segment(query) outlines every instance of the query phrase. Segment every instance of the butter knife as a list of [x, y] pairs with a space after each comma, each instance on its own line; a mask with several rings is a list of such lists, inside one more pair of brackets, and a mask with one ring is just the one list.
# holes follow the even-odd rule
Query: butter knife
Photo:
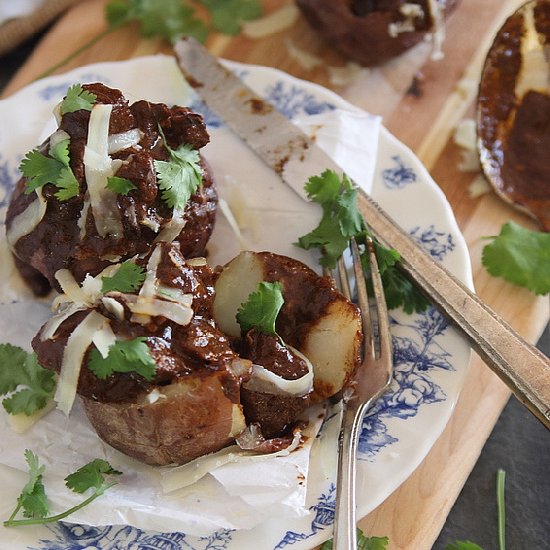
[[[461, 282], [420, 248], [382, 209], [371, 197], [359, 188], [358, 206], [373, 234], [384, 244], [397, 250], [401, 256], [400, 267], [442, 313], [447, 316], [466, 337], [474, 349], [494, 372], [505, 382], [515, 396], [550, 430], [550, 361], [538, 350], [527, 342]], [[305, 199], [303, 186], [309, 177], [329, 169], [342, 173], [341, 169], [310, 137], [244, 84], [239, 78], [226, 68], [203, 46], [192, 38], [183, 38], [174, 47], [184, 76], [204, 101], [261, 159], [275, 170], [285, 182]], [[314, 174], [309, 173], [312, 165], [320, 167]], [[297, 178], [295, 174], [303, 174], [303, 178]]]

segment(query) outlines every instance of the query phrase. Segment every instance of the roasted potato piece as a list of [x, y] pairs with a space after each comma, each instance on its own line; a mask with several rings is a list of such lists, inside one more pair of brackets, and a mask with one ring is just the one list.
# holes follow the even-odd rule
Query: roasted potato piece
[[312, 362], [314, 374], [314, 389], [311, 402], [318, 402], [338, 393], [352, 377], [360, 361], [360, 349], [362, 334], [360, 314], [357, 307], [346, 299], [335, 287], [329, 278], [320, 276], [299, 261], [283, 256], [267, 252], [253, 252], [247, 251], [242, 253], [224, 267], [215, 284], [214, 317], [221, 330], [232, 336], [240, 336], [240, 327], [234, 317], [240, 306], [262, 281], [281, 283], [285, 302], [278, 316], [276, 326], [277, 332], [287, 345], [291, 345], [305, 355]]

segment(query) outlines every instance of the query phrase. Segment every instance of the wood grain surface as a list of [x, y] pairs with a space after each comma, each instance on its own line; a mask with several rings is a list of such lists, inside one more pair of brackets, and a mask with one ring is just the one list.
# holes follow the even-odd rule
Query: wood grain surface
[[[424, 43], [377, 69], [359, 69], [353, 81], [339, 86], [331, 82], [330, 73], [333, 67], [344, 67], [347, 62], [322, 41], [300, 16], [293, 26], [279, 33], [255, 40], [240, 36], [211, 35], [206, 44], [217, 55], [233, 60], [276, 67], [298, 77], [313, 81], [332, 89], [356, 105], [381, 115], [387, 128], [418, 155], [446, 194], [467, 242], [471, 256], [476, 292], [527, 340], [534, 344], [549, 320], [549, 297], [539, 297], [488, 275], [480, 264], [484, 236], [497, 234], [502, 224], [512, 219], [534, 229], [532, 222], [490, 193], [472, 199], [469, 192], [470, 183], [479, 174], [458, 170], [461, 151], [453, 142], [454, 129], [461, 120], [472, 117], [479, 75], [485, 55], [497, 29], [508, 15], [521, 4], [522, 0], [462, 0], [447, 22], [443, 61], [430, 60], [430, 44]], [[424, 461], [405, 483], [374, 511], [360, 521], [360, 526], [369, 534], [390, 537], [390, 549], [426, 550], [431, 547], [510, 394], [508, 390], [475, 355], [465, 385], [449, 424]], [[104, 29], [103, 0], [88, 0], [76, 5], [52, 28], [4, 92], [7, 96], [29, 83], [47, 68]], [[160, 52], [171, 53], [170, 46], [161, 40], [140, 40], [137, 27], [129, 26], [110, 34], [65, 66], [59, 72], [91, 62], [118, 60]], [[289, 45], [320, 57], [323, 63], [308, 71], [289, 54]], [[270, 13], [293, 0], [264, 0], [265, 13]], [[419, 85], [420, 95], [407, 93], [414, 78]]]

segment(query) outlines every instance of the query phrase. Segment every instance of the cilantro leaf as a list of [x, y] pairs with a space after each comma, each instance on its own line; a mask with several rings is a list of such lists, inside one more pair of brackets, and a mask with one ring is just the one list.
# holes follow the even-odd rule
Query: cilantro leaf
[[[9, 519], [3, 522], [5, 527], [44, 524], [59, 521], [86, 506], [101, 495], [112, 486], [117, 485], [116, 481], [105, 481], [105, 475], [119, 475], [123, 472], [113, 469], [109, 463], [101, 459], [96, 459], [87, 464], [65, 478], [66, 485], [75, 492], [81, 493], [91, 488], [93, 492], [90, 496], [78, 504], [56, 515], [47, 516], [49, 509], [42, 478], [45, 467], [39, 464], [38, 458], [31, 450], [25, 450], [25, 458], [29, 467], [29, 479], [17, 500], [17, 504]], [[14, 519], [21, 508], [23, 508], [23, 515], [25, 519]]]
[[323, 215], [318, 226], [306, 235], [299, 237], [297, 245], [307, 250], [314, 248], [320, 248], [322, 252], [319, 262], [322, 266], [329, 268], [334, 268], [338, 259], [346, 249], [349, 243], [349, 237], [342, 234], [338, 221], [329, 215]]
[[145, 379], [150, 380], [155, 376], [156, 368], [156, 364], [146, 343], [146, 337], [138, 337], [131, 340], [121, 341], [115, 342], [109, 349], [108, 356], [104, 359], [96, 348], [91, 351], [88, 367], [98, 378], [104, 379], [116, 372], [125, 373], [134, 372], [144, 377]]
[[[357, 550], [386, 550], [389, 541], [388, 537], [369, 537], [365, 536], [361, 529], [357, 528]], [[328, 539], [320, 548], [320, 550], [332, 550], [333, 546], [333, 541]]]
[[318, 227], [298, 239], [298, 246], [307, 249], [319, 247], [322, 253], [320, 264], [331, 269], [335, 267], [337, 261], [347, 247], [350, 238], [365, 234], [366, 228], [364, 221], [357, 207], [356, 200], [357, 192], [353, 187], [349, 179], [345, 174], [341, 179], [334, 171], [326, 170], [321, 175], [310, 178], [306, 184], [305, 189], [311, 201], [320, 203], [323, 209], [322, 217]]
[[83, 89], [81, 85], [77, 83], [68, 88], [66, 96], [61, 104], [61, 115], [63, 115], [81, 110], [91, 111], [98, 97], [92, 92]]
[[23, 515], [27, 518], [42, 518], [47, 515], [49, 509], [42, 478], [45, 467], [39, 464], [38, 457], [31, 451], [27, 449], [24, 453], [25, 459], [29, 467], [29, 479], [18, 498], [18, 505], [14, 514], [21, 508], [23, 508]]
[[21, 172], [27, 179], [26, 185], [24, 190], [25, 194], [30, 194], [38, 188], [48, 183], [54, 183], [59, 176], [60, 170], [65, 166], [59, 160], [52, 158], [41, 153], [38, 149], [34, 149], [26, 154], [19, 167]]
[[105, 294], [110, 291], [129, 292], [134, 292], [139, 288], [145, 279], [145, 270], [141, 267], [137, 266], [133, 261], [127, 261], [122, 263], [114, 275], [110, 277], [102, 277], [102, 285], [101, 292]]
[[195, 11], [193, 7], [186, 5], [179, 0], [130, 0], [126, 1], [116, 0], [107, 4], [105, 14], [108, 23], [113, 29], [130, 22], [137, 22], [140, 26], [142, 36], [147, 38], [156, 37], [162, 37], [173, 43], [184, 35], [192, 36], [203, 43], [208, 33], [206, 25], [199, 19], [195, 17]]
[[271, 283], [267, 282], [261, 282], [258, 286], [257, 290], [249, 295], [247, 301], [241, 305], [236, 315], [237, 321], [244, 332], [254, 328], [263, 333], [274, 335], [276, 334], [275, 323], [279, 312], [284, 302], [281, 284], [278, 282]]
[[59, 200], [64, 201], [74, 197], [78, 196], [80, 191], [79, 187], [79, 183], [71, 169], [67, 167], [60, 170], [59, 175], [55, 183], [58, 189], [55, 194], [55, 195]]
[[216, 31], [231, 35], [235, 35], [239, 33], [243, 21], [255, 19], [261, 15], [262, 11], [261, 3], [257, 0], [197, 0], [210, 10], [213, 27]]
[[[296, 245], [307, 250], [317, 247], [321, 253], [319, 264], [330, 269], [334, 269], [337, 261], [348, 247], [350, 238], [354, 238], [363, 249], [361, 257], [367, 281], [370, 277], [370, 267], [368, 261], [368, 255], [365, 249], [365, 238], [369, 233], [365, 222], [357, 205], [357, 192], [352, 182], [345, 174], [340, 178], [337, 173], [331, 170], [326, 170], [319, 176], [310, 177], [304, 188], [309, 199], [322, 205], [322, 216], [318, 226], [306, 235], [300, 237]], [[424, 311], [429, 304], [418, 289], [395, 267], [400, 258], [397, 251], [384, 247], [374, 239], [375, 249], [388, 307], [390, 309], [401, 307], [408, 313]]]
[[20, 170], [27, 180], [24, 192], [29, 194], [46, 184], [50, 183], [54, 184], [58, 189], [54, 195], [60, 200], [66, 200], [79, 195], [79, 183], [69, 165], [69, 149], [70, 139], [68, 138], [52, 145], [49, 149], [49, 155], [45, 155], [37, 149], [28, 152], [20, 165]]
[[50, 147], [49, 153], [50, 157], [60, 162], [63, 166], [68, 167], [69, 165], [69, 149], [70, 139], [68, 138], [58, 142]]
[[449, 543], [445, 546], [445, 550], [484, 550], [480, 546], [470, 541], [466, 540], [467, 541], [455, 541], [455, 543]]
[[511, 220], [502, 226], [500, 234], [489, 244], [484, 247], [482, 254], [482, 262], [484, 266], [491, 275], [503, 278], [509, 282], [528, 289], [539, 295], [544, 295], [550, 293], [550, 233], [543, 233], [526, 229]]
[[35, 353], [28, 353], [19, 347], [8, 344], [0, 344], [0, 394], [4, 395], [11, 394], [3, 400], [3, 405], [8, 414], [16, 414], [23, 413], [29, 416], [43, 408], [53, 396], [55, 388], [55, 374], [39, 365]]
[[158, 177], [159, 187], [162, 191], [161, 197], [171, 208], [181, 209], [185, 206], [192, 195], [196, 192], [202, 181], [202, 170], [199, 163], [200, 158], [198, 151], [192, 148], [192, 145], [188, 144], [181, 145], [178, 149], [174, 150], [167, 145], [165, 139], [165, 145], [170, 153], [170, 157], [169, 161], [154, 161], [156, 171]]
[[99, 489], [105, 482], [105, 475], [121, 475], [123, 472], [116, 470], [106, 461], [102, 459], [96, 459], [83, 466], [65, 478], [66, 486], [77, 493], [82, 493], [91, 488]]
[[425, 311], [429, 304], [429, 302], [417, 289], [404, 274], [393, 266], [387, 268], [381, 275], [381, 277], [388, 309], [395, 309], [401, 306], [406, 313], [420, 312]]
[[0, 344], [0, 394], [6, 394], [15, 390], [19, 384], [21, 384], [22, 377], [19, 372], [27, 359], [28, 353], [20, 347], [9, 344]]
[[126, 195], [132, 190], [138, 189], [133, 182], [125, 178], [119, 177], [117, 176], [107, 177], [107, 188], [116, 193], [122, 195]]

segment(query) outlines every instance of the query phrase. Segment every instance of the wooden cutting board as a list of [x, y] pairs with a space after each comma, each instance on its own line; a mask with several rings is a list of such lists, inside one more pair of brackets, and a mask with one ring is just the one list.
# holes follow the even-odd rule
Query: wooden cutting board
[[[335, 67], [345, 67], [346, 61], [320, 40], [301, 18], [284, 31], [259, 39], [213, 35], [206, 44], [213, 53], [233, 60], [276, 67], [294, 75], [329, 87], [356, 105], [381, 115], [387, 128], [417, 154], [446, 194], [469, 246], [476, 290], [481, 297], [528, 341], [536, 342], [549, 318], [549, 298], [538, 298], [526, 291], [489, 276], [481, 266], [482, 236], [498, 234], [502, 224], [511, 219], [534, 228], [529, 220], [503, 203], [492, 192], [472, 199], [468, 187], [477, 174], [458, 170], [462, 150], [453, 143], [454, 128], [462, 119], [472, 117], [478, 79], [485, 54], [499, 25], [523, 0], [463, 0], [447, 22], [443, 61], [431, 61], [429, 44], [425, 44], [377, 69], [359, 71], [351, 82], [335, 84], [330, 75]], [[413, 475], [380, 506], [359, 523], [368, 534], [389, 536], [391, 549], [427, 550], [431, 547], [510, 394], [508, 390], [475, 355], [464, 389], [449, 424], [429, 454]], [[48, 33], [4, 92], [5, 97], [32, 81], [44, 70], [105, 29], [103, 6], [106, 0], [87, 0], [72, 8]], [[140, 40], [136, 27], [128, 26], [108, 35], [64, 66], [61, 71], [92, 62], [118, 60], [160, 52], [171, 53], [170, 46], [160, 40]], [[290, 54], [296, 48], [318, 57], [322, 63], [308, 70]], [[266, 14], [290, 4], [292, 0], [264, 0]], [[417, 94], [408, 93], [414, 78]]]

